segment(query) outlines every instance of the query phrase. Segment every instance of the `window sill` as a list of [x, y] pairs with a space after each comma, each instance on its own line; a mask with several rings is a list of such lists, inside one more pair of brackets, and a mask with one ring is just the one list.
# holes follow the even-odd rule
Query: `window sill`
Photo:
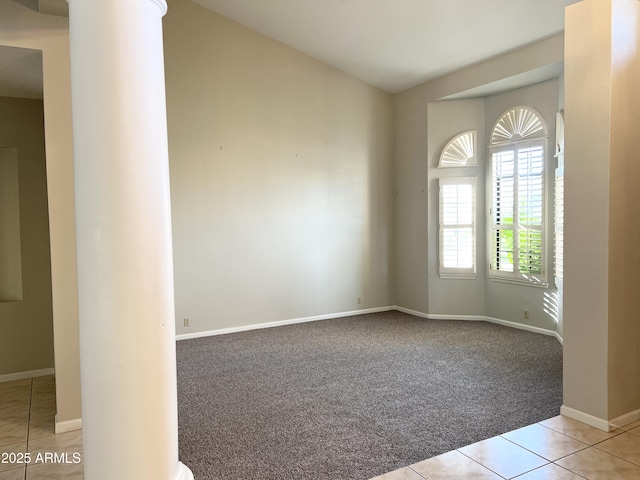
[[538, 288], [547, 289], [549, 286], [548, 282], [544, 281], [536, 280], [531, 280], [514, 278], [500, 277], [489, 275], [490, 280], [501, 283], [505, 283], [523, 286]]
[[439, 277], [442, 279], [462, 279], [460, 280], [469, 279], [475, 279], [477, 278], [477, 274], [473, 273], [457, 274], [453, 273], [439, 273]]

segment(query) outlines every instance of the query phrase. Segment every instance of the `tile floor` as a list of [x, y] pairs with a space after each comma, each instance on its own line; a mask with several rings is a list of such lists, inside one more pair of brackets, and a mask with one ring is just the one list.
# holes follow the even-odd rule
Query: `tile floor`
[[501, 480], [506, 479], [529, 480], [640, 480], [640, 421], [608, 433], [562, 416], [557, 417], [461, 448], [377, 477], [371, 480], [450, 480], [458, 479], [481, 480]]
[[[54, 419], [56, 410], [55, 399], [55, 382], [53, 376], [37, 377], [37, 378], [0, 383], [0, 480], [83, 479], [82, 463], [73, 463], [82, 458], [82, 433], [78, 431], [54, 435]], [[27, 465], [22, 461], [28, 452], [31, 460]], [[74, 457], [75, 452], [81, 455]]]
[[[515, 478], [519, 480], [640, 480], [640, 421], [607, 433], [562, 416], [558, 416], [545, 421], [464, 447], [375, 478], [375, 480], [482, 480], [498, 480]], [[0, 383], [0, 480], [83, 479], [82, 463], [74, 463], [73, 453], [82, 454], [82, 432], [78, 431], [54, 435], [55, 383], [52, 376]], [[28, 452], [32, 458], [29, 464], [9, 462]], [[45, 454], [56, 455], [57, 460], [63, 459], [69, 463], [52, 463], [51, 456], [46, 463]]]

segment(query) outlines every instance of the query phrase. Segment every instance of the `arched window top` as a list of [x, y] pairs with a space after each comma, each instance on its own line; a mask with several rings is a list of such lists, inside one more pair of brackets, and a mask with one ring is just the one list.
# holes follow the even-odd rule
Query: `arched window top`
[[458, 167], [473, 166], [477, 165], [476, 146], [476, 130], [460, 133], [447, 143], [441, 154], [439, 164], [439, 168], [450, 167]]
[[540, 114], [531, 108], [520, 106], [511, 109], [504, 113], [496, 123], [492, 131], [490, 146], [544, 137], [546, 134], [546, 128]]

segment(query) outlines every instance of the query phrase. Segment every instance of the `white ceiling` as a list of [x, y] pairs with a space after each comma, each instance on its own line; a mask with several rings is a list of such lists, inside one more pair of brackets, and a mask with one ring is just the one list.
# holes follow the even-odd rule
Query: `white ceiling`
[[483, 60], [557, 34], [564, 29], [564, 7], [579, 0], [193, 0], [198, 3], [257, 31], [391, 93], [395, 93]]

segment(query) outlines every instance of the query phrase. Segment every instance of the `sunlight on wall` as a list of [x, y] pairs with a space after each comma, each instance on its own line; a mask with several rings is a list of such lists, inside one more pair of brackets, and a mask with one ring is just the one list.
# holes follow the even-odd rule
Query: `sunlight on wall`
[[543, 308], [544, 312], [554, 319], [557, 324], [559, 322], [560, 302], [559, 297], [557, 292], [545, 292], [543, 298]]

